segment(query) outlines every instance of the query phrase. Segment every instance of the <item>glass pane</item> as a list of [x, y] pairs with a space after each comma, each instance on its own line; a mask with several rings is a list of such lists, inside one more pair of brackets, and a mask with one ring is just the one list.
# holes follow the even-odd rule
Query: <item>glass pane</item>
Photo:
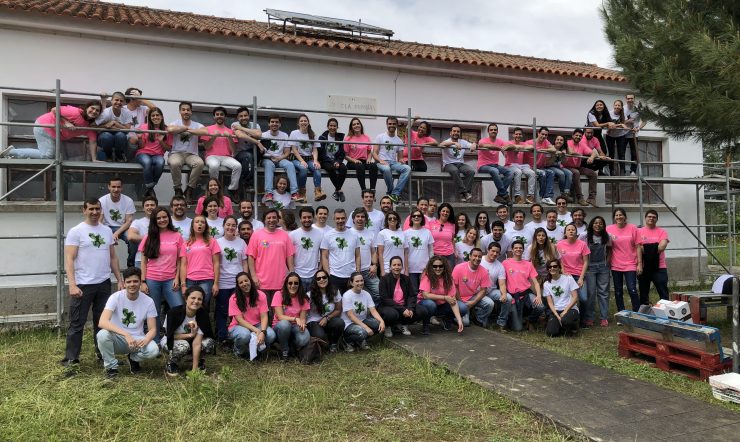
[[[30, 100], [8, 99], [8, 122], [14, 122], [33, 123], [39, 116], [45, 113], [49, 110], [49, 105], [46, 101]], [[9, 126], [8, 136], [16, 136], [20, 135], [33, 136], [33, 127], [25, 127]]]

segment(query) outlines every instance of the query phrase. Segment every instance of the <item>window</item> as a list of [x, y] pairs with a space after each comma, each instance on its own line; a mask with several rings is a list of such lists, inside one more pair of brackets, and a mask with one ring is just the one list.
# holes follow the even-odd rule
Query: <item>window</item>
[[[615, 203], [628, 204], [639, 204], [639, 188], [637, 183], [615, 185], [607, 184], [605, 195], [607, 204]], [[658, 140], [644, 140], [638, 139], [637, 146], [638, 156], [642, 162], [658, 162], [662, 161], [662, 142]], [[663, 167], [660, 163], [656, 165], [642, 165], [642, 172], [644, 176], [659, 177], [663, 177]], [[649, 187], [643, 185], [643, 202], [646, 204], [660, 204], [660, 200]], [[662, 198], [664, 194], [663, 184], [659, 184], [651, 183], [651, 185], [660, 196]], [[632, 160], [630, 149], [628, 144], [625, 156], [625, 160]]]

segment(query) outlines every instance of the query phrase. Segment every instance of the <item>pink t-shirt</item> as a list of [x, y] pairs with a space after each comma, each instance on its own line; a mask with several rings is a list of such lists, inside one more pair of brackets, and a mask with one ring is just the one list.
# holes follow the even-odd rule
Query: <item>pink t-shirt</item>
[[[575, 144], [574, 146], [573, 140], [567, 140], [567, 147], [573, 150], [575, 154], [584, 155], [590, 155], [591, 149], [581, 143]], [[562, 166], [566, 168], [579, 168], [581, 163], [582, 158], [574, 157], [566, 157], [562, 161]], [[585, 149], [589, 149], [587, 153], [585, 153]]]
[[[436, 141], [433, 137], [427, 136], [419, 138], [417, 131], [412, 131], [412, 144], [420, 144], [435, 143]], [[423, 148], [415, 146], [412, 149], [412, 160], [423, 160]], [[403, 154], [402, 158], [407, 159], [408, 149], [404, 146]], [[404, 142], [406, 142], [406, 138], [404, 136]]]
[[[307, 298], [302, 305], [301, 305], [297, 296], [291, 299], [290, 305], [285, 306], [283, 303], [283, 297], [282, 292], [278, 291], [274, 295], [272, 300], [271, 307], [283, 307], [284, 313], [286, 316], [299, 317], [301, 311], [310, 311], [310, 303]], [[279, 322], [277, 315], [274, 315], [273, 322], [273, 326]]]
[[[223, 198], [223, 207], [219, 207], [218, 216], [220, 218], [224, 218], [234, 214], [232, 203], [232, 201], [229, 197], [224, 195]], [[200, 197], [197, 201], [195, 212], [196, 215], [205, 214], [203, 204], [206, 197], [205, 195]]]
[[400, 279], [399, 277], [395, 286], [394, 290], [393, 299], [396, 304], [399, 305], [403, 306], [405, 304], [404, 299], [403, 291], [400, 286]]
[[237, 316], [242, 316], [244, 320], [248, 323], [259, 327], [261, 320], [261, 314], [268, 312], [267, 298], [264, 292], [258, 290], [257, 306], [253, 307], [249, 305], [249, 299], [247, 298], [245, 303], [246, 311], [244, 312], [239, 310], [235, 294], [230, 296], [228, 308], [228, 316], [232, 318], [231, 322], [227, 329], [231, 330], [239, 324], [236, 319]]
[[531, 288], [530, 280], [538, 276], [537, 272], [531, 262], [523, 260], [517, 261], [512, 258], [504, 260], [502, 264], [506, 272], [506, 284], [508, 293], [519, 293], [527, 290]]
[[[487, 165], [499, 165], [499, 150], [484, 150], [478, 150], [477, 169]], [[500, 148], [508, 144], [499, 139], [492, 140], [488, 137], [480, 140], [479, 145], [480, 147], [491, 148], [493, 147]]]
[[344, 138], [344, 142], [354, 142], [358, 144], [344, 144], [344, 149], [347, 156], [354, 159], [362, 160], [366, 160], [370, 151], [372, 150], [372, 146], [368, 144], [359, 144], [360, 143], [370, 143], [371, 139], [365, 134], [357, 136], [349, 136]]
[[[166, 230], [160, 232], [160, 245], [158, 259], [147, 259], [147, 271], [146, 278], [156, 281], [167, 281], [175, 278], [177, 269], [177, 259], [184, 242], [182, 237], [179, 232]], [[139, 244], [138, 251], [143, 253], [148, 238], [147, 234]]]
[[625, 272], [630, 271], [636, 271], [637, 267], [637, 246], [640, 242], [638, 232], [638, 228], [632, 224], [626, 224], [625, 227], [620, 229], [615, 223], [606, 227], [606, 230], [612, 241], [611, 269], [617, 271]]
[[[454, 283], [450, 289], [447, 293], [444, 289], [444, 285], [442, 281], [439, 281], [438, 286], [434, 288], [431, 288], [431, 284], [429, 279], [426, 274], [423, 274], [420, 281], [419, 288], [419, 292], [417, 298], [419, 301], [424, 299], [423, 292], [428, 292], [436, 295], [449, 296], [456, 296], [455, 288]], [[439, 305], [446, 303], [446, 300], [435, 300], [435, 303]]]
[[247, 254], [255, 260], [255, 270], [258, 278], [261, 284], [260, 288], [264, 290], [277, 290], [281, 288], [288, 271], [286, 260], [289, 256], [293, 256], [295, 252], [294, 246], [287, 232], [277, 228], [273, 233], [265, 228], [256, 230], [250, 239], [247, 249]]
[[[537, 168], [542, 168], [547, 166], [547, 163], [551, 163], [550, 159], [554, 157], [549, 154], [540, 154], [539, 151], [543, 151], [551, 147], [553, 145], [547, 140], [541, 143], [537, 143], [536, 148], [538, 150], [537, 161]], [[526, 151], [522, 153], [521, 160], [522, 164], [527, 164], [531, 166], [533, 165], [534, 155], [532, 151]], [[534, 141], [530, 140], [524, 143], [529, 146], [533, 146], [533, 142]]]
[[435, 255], [446, 256], [450, 255], [454, 253], [454, 248], [453, 241], [456, 231], [454, 224], [447, 222], [441, 225], [440, 221], [435, 219], [426, 224], [425, 224], [430, 231], [434, 240], [433, 251]]
[[465, 302], [469, 301], [481, 288], [486, 288], [491, 287], [491, 281], [488, 273], [485, 267], [479, 265], [475, 271], [471, 270], [469, 262], [464, 262], [454, 267], [452, 274], [453, 283], [457, 287], [461, 300]]
[[588, 148], [588, 154], [590, 154], [593, 149], [600, 149], [600, 144], [597, 138], [596, 137], [592, 137], [590, 141], [585, 137], [583, 137], [580, 142], [579, 144], [580, 144]]
[[564, 273], [572, 275], [576, 279], [581, 276], [585, 256], [590, 254], [590, 250], [587, 244], [583, 241], [578, 239], [572, 244], [567, 240], [558, 241], [556, 247], [559, 254]]
[[[232, 157], [232, 154], [226, 137], [217, 137], [211, 146], [211, 148], [205, 152], [205, 158], [206, 158], [212, 155]], [[221, 133], [225, 133], [233, 135], [233, 131], [228, 127], [224, 126], [220, 127], [217, 124], [205, 127], [210, 135], [216, 132]], [[200, 141], [208, 141], [213, 137], [207, 136], [201, 136]], [[232, 139], [234, 143], [238, 142], [237, 138], [233, 137]]]
[[[664, 240], [669, 241], [667, 233], [664, 229], [657, 227], [651, 229], [647, 227], [643, 227], [638, 229], [638, 235], [640, 240], [640, 244], [650, 244], [659, 243]], [[665, 251], [659, 253], [659, 268], [663, 269], [667, 268], [665, 256]]]
[[[524, 153], [519, 151], [514, 149], [504, 152], [505, 166], [507, 167], [513, 164], [524, 164], [522, 160], [522, 154]], [[519, 148], [526, 146], [527, 144], [523, 143], [515, 146]], [[512, 140], [509, 144], [514, 144]]]
[[[83, 114], [84, 111], [77, 107], [68, 105], [60, 107], [60, 115], [65, 119], [77, 127], [89, 127], [90, 123], [84, 119]], [[66, 129], [61, 125], [61, 140], [67, 140], [79, 136], [87, 136], [90, 142], [96, 141], [98, 134], [94, 131], [87, 131], [70, 129]], [[48, 112], [38, 117], [36, 120], [37, 124], [52, 125], [56, 124], [56, 115], [52, 112]], [[55, 137], [55, 128], [43, 128], [50, 136]]]
[[[143, 144], [136, 152], [136, 154], [146, 154], [150, 155], [163, 156], [165, 151], [158, 140], [150, 141], [150, 133], [141, 133], [138, 134]], [[165, 135], [165, 142], [172, 147], [173, 138], [171, 134]], [[137, 128], [143, 130], [149, 130], [147, 123], [138, 126]]]
[[213, 264], [213, 255], [219, 254], [221, 250], [216, 239], [210, 238], [208, 245], [201, 239], [196, 239], [191, 245], [183, 241], [180, 251], [180, 257], [185, 257], [187, 260], [187, 271], [186, 278], [194, 281], [213, 280], [215, 276]]

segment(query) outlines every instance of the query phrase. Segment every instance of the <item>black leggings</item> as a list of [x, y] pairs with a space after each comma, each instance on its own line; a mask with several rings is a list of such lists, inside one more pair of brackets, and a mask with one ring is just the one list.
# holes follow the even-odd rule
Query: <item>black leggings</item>
[[385, 306], [380, 309], [380, 313], [387, 327], [392, 327], [398, 324], [407, 325], [424, 320], [428, 316], [428, 312], [424, 306], [417, 304], [413, 310], [413, 316], [409, 318], [403, 315], [403, 313], [407, 308], [403, 306]]
[[[607, 135], [606, 142], [609, 156], [613, 159], [617, 159], [621, 161], [625, 160], [626, 148], [626, 139], [624, 136], [620, 137], [612, 137]], [[622, 162], [611, 162], [609, 167], [610, 173], [613, 177], [615, 174], [615, 170], [620, 172], [615, 175], [622, 175], [627, 171], [629, 164]], [[636, 170], [636, 167], [633, 163], [631, 166]]]
[[369, 170], [370, 189], [375, 189], [376, 187], [377, 177], [378, 171], [376, 163], [367, 163], [362, 160], [358, 163], [350, 162], [347, 163], [347, 169], [356, 170], [357, 174], [357, 179], [360, 186], [361, 190], [366, 190], [365, 179], [365, 171]]
[[343, 163], [339, 163], [339, 167], [337, 168], [334, 167], [334, 162], [330, 161], [321, 161], [321, 167], [326, 170], [328, 175], [336, 190], [341, 190], [345, 181], [347, 172], [347, 167]]
[[579, 328], [579, 311], [572, 308], [563, 316], [562, 316], [560, 321], [550, 312], [546, 328], [546, 335], [549, 337], [553, 337], [573, 331], [577, 331]]
[[318, 321], [308, 322], [307, 327], [311, 336], [322, 340], [331, 344], [337, 344], [339, 339], [343, 334], [345, 323], [339, 316], [331, 318], [323, 328]]

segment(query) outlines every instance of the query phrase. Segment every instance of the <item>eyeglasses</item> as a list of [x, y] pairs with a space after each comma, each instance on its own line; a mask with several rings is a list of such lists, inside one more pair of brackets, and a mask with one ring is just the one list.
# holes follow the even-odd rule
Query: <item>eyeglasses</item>
[[444, 267], [444, 265], [432, 265], [432, 268], [435, 269], [443, 269]]
[[558, 269], [561, 267], [558, 265], [552, 265], [548, 266], [548, 269]]
[[328, 278], [328, 276], [317, 276], [315, 279], [318, 281], [327, 280]]
[[388, 217], [388, 221], [398, 221], [398, 218], [394, 217]]
[[299, 282], [295, 281], [288, 281], [287, 284], [289, 286], [296, 286], [300, 284]]
[[415, 214], [411, 216], [412, 220], [414, 218], [420, 218], [423, 216], [419, 214]]

